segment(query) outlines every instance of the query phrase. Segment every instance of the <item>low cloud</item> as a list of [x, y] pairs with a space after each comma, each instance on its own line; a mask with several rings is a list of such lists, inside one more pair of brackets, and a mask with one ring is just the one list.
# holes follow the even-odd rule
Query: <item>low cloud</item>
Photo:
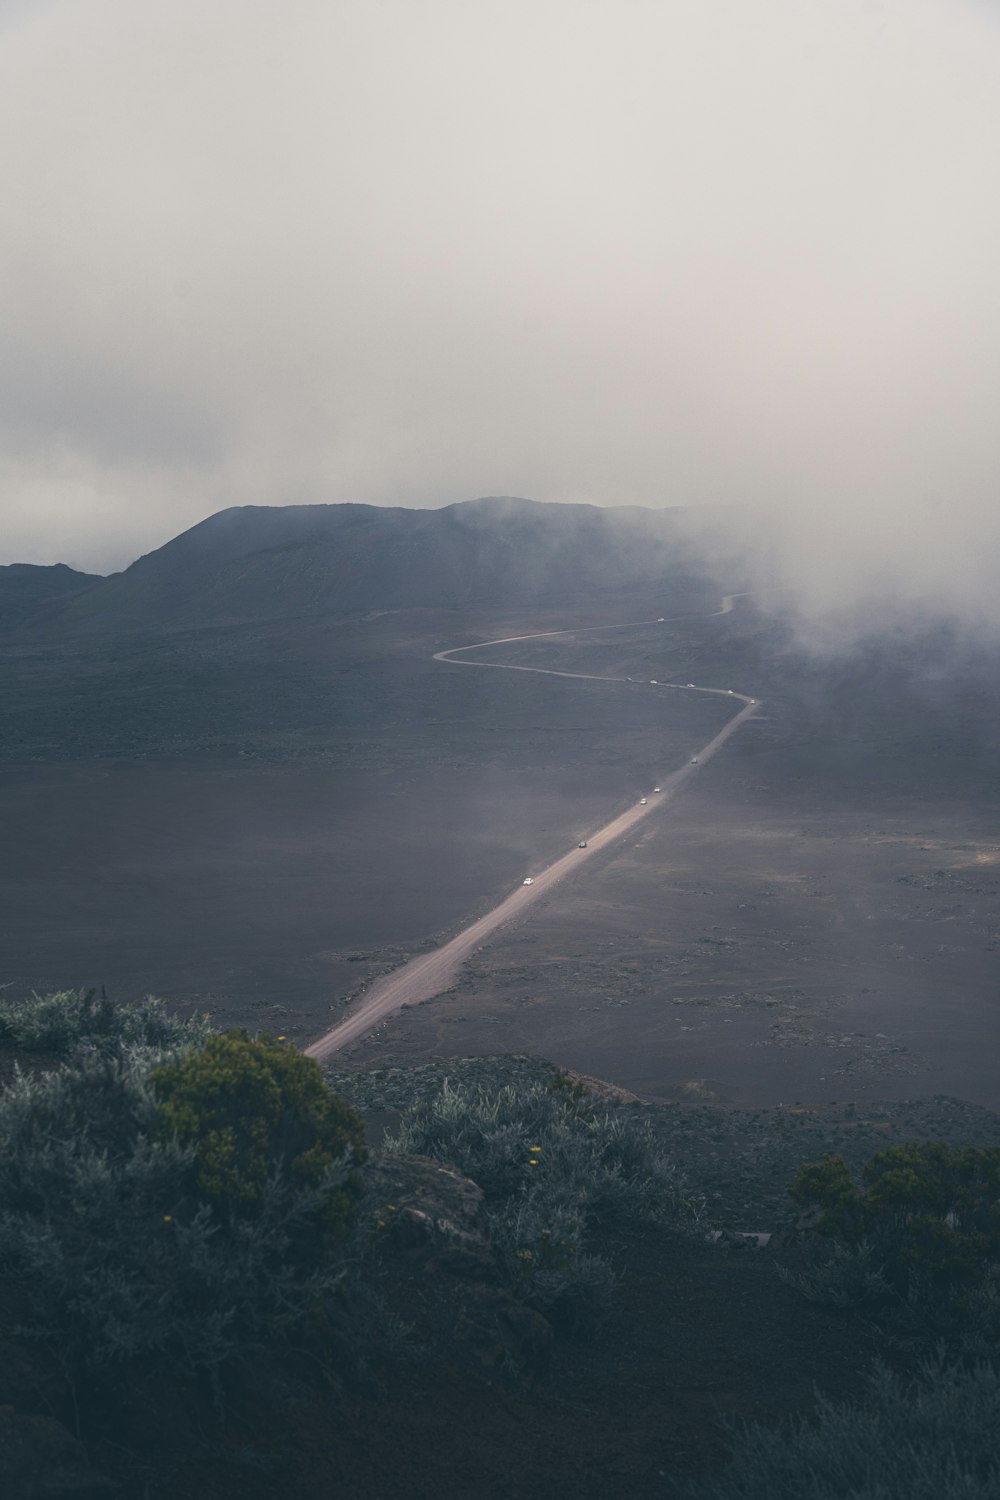
[[1000, 201], [998, 195], [1000, 20], [995, 7], [964, 0], [760, 0], [633, 0], [482, 0], [348, 0], [280, 6], [276, 0], [28, 2], [9, 10], [0, 55], [0, 320], [0, 496], [4, 557], [113, 569], [226, 504], [334, 501], [437, 505], [489, 492], [605, 504], [728, 505], [755, 517], [804, 610], [828, 616], [899, 600], [999, 620]]

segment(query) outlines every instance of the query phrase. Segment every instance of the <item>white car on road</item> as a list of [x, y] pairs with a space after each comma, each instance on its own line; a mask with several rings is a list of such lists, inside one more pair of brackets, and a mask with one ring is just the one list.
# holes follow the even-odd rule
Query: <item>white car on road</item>
[[530, 886], [534, 883], [532, 877], [528, 877], [524, 879], [523, 884], [525, 886]]

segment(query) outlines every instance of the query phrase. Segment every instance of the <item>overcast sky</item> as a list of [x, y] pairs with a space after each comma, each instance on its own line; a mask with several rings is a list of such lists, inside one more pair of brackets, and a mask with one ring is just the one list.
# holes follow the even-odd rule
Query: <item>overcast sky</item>
[[829, 595], [864, 581], [978, 603], [1000, 594], [1000, 4], [983, 0], [160, 0], [0, 0], [0, 560], [58, 561], [106, 572], [228, 504], [343, 500], [433, 506], [490, 492], [599, 503], [767, 505], [792, 566]]

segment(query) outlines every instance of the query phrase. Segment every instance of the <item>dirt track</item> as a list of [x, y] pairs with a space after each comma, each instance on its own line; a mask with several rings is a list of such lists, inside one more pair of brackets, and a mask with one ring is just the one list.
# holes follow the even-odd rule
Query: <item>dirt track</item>
[[[759, 707], [758, 701], [727, 689], [687, 684], [650, 682], [647, 686], [669, 691], [692, 691], [733, 698], [744, 705], [689, 763], [656, 781], [662, 790], [654, 794], [651, 781], [647, 804], [636, 803], [587, 838], [586, 848], [575, 848], [533, 876], [531, 886], [519, 886], [493, 910], [469, 926], [444, 946], [410, 961], [373, 984], [354, 1013], [304, 1050], [320, 1062], [361, 1037], [386, 1016], [434, 997], [452, 985], [464, 961], [498, 928], [527, 912], [561, 881], [634, 829], [642, 820], [661, 810]], [[457, 665], [500, 670], [528, 671], [545, 675], [620, 682], [628, 679], [558, 671], [492, 662], [455, 661], [460, 654], [486, 647], [556, 635], [583, 634], [584, 630], [567, 630], [488, 641], [437, 653], [433, 659]], [[596, 627], [601, 630], [631, 628], [670, 621], [660, 620]], [[731, 613], [735, 596], [725, 596], [719, 614]]]

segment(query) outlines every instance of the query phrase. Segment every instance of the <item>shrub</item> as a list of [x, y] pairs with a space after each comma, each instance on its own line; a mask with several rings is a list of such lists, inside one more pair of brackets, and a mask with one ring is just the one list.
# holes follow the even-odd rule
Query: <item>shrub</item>
[[[315, 1061], [266, 1035], [254, 1041], [241, 1031], [210, 1035], [204, 1046], [179, 1060], [163, 1064], [152, 1073], [151, 1082], [161, 1106], [158, 1133], [161, 1140], [173, 1139], [195, 1151], [198, 1191], [207, 1201], [229, 1209], [254, 1210], [272, 1173], [280, 1169], [300, 1188], [317, 1188], [346, 1154], [357, 1164], [365, 1158], [362, 1118], [329, 1090]], [[330, 1227], [347, 1227], [363, 1185], [357, 1172], [351, 1172], [328, 1196], [324, 1214]]]
[[790, 1191], [797, 1203], [813, 1203], [823, 1209], [820, 1231], [853, 1245], [875, 1232], [891, 1232], [897, 1242], [899, 1269], [916, 1268], [948, 1281], [981, 1274], [985, 1261], [1000, 1259], [1000, 1146], [947, 1146], [942, 1142], [918, 1142], [878, 1152], [862, 1168], [862, 1188], [857, 1187], [842, 1157], [828, 1157], [802, 1167]]
[[647, 1126], [590, 1109], [585, 1099], [557, 1086], [453, 1087], [446, 1082], [436, 1096], [405, 1112], [397, 1135], [386, 1142], [391, 1152], [423, 1154], [455, 1165], [484, 1189], [492, 1239], [526, 1301], [569, 1322], [589, 1321], [606, 1304], [615, 1280], [608, 1262], [586, 1252], [587, 1233], [594, 1224], [655, 1222], [681, 1229], [696, 1223], [699, 1203], [686, 1189], [673, 1164], [664, 1158]]
[[856, 1184], [843, 1158], [828, 1156], [802, 1167], [790, 1191], [795, 1201], [822, 1209], [818, 1228], [830, 1243], [825, 1252], [815, 1250], [797, 1272], [783, 1271], [784, 1278], [810, 1299], [848, 1306], [866, 1303], [887, 1307], [906, 1332], [935, 1337], [976, 1337], [984, 1350], [1000, 1338], [1000, 1298], [989, 1274], [992, 1263], [1000, 1260], [1000, 1148], [955, 1148], [942, 1143], [916, 1143], [879, 1152], [862, 1167], [861, 1186]]
[[923, 1365], [917, 1380], [910, 1385], [882, 1367], [872, 1376], [865, 1405], [835, 1404], [819, 1396], [817, 1421], [795, 1423], [776, 1430], [754, 1427], [733, 1431], [734, 1450], [727, 1472], [719, 1479], [692, 1483], [686, 1490], [688, 1500], [993, 1500], [1000, 1492], [1000, 1373], [984, 1364], [971, 1369], [934, 1362]]
[[554, 1322], [580, 1332], [598, 1323], [609, 1308], [617, 1280], [609, 1260], [586, 1251], [587, 1219], [580, 1205], [537, 1186], [489, 1211], [490, 1235], [516, 1293], [527, 1303], [545, 1312]]
[[566, 1189], [587, 1217], [640, 1222], [654, 1219], [681, 1224], [695, 1215], [695, 1201], [673, 1163], [663, 1155], [648, 1125], [568, 1103], [560, 1091], [536, 1084], [491, 1089], [481, 1086], [454, 1088], [446, 1082], [436, 1096], [404, 1113], [397, 1136], [386, 1143], [391, 1151], [419, 1153], [454, 1164], [480, 1185], [488, 1201], [502, 1200], [544, 1182]]
[[858, 1307], [865, 1303], [882, 1303], [892, 1300], [894, 1293], [884, 1271], [885, 1255], [873, 1241], [863, 1240], [856, 1244], [848, 1244], [838, 1241], [810, 1246], [805, 1250], [797, 1270], [778, 1265], [778, 1275], [809, 1301], [845, 1308]]
[[94, 1051], [109, 1054], [122, 1045], [162, 1048], [198, 1045], [210, 1032], [205, 1016], [182, 1020], [166, 1012], [163, 1000], [151, 996], [132, 1004], [118, 1004], [92, 989], [64, 991], [18, 999], [0, 998], [0, 1045], [16, 1046], [26, 1051], [47, 1051], [59, 1053]]
[[1000, 1148], [956, 1148], [939, 1142], [906, 1144], [875, 1154], [862, 1168], [863, 1189], [856, 1186], [842, 1157], [830, 1157], [802, 1167], [790, 1191], [794, 1201], [821, 1207], [820, 1232], [854, 1245], [878, 1232], [897, 1248], [886, 1271], [890, 1278], [902, 1279], [910, 1268], [920, 1270], [944, 1282], [981, 1276], [988, 1261], [1000, 1260]]
[[162, 1056], [134, 1051], [115, 1058], [87, 1057], [32, 1078], [19, 1075], [0, 1096], [0, 1286], [6, 1290], [1, 1306], [18, 1306], [16, 1323], [2, 1331], [42, 1341], [61, 1355], [71, 1375], [102, 1370], [109, 1376], [135, 1359], [217, 1376], [226, 1362], [281, 1339], [329, 1300], [341, 1282], [342, 1267], [318, 1226], [330, 1202], [351, 1201], [354, 1156], [349, 1148], [323, 1165], [312, 1159], [305, 1183], [275, 1160], [257, 1183], [253, 1214], [237, 1213], [198, 1197], [198, 1142], [161, 1131], [161, 1105], [151, 1077]]

